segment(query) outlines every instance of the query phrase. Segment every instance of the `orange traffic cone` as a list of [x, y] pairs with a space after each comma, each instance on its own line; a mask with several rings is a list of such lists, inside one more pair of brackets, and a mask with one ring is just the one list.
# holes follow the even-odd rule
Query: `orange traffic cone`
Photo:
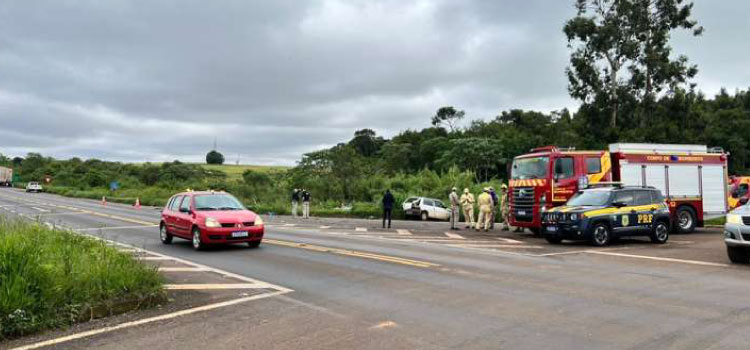
[[108, 205], [107, 204], [106, 197], [104, 196], [103, 195], [101, 204], [104, 206]]
[[134, 207], [135, 209], [139, 209], [141, 208], [141, 204], [139, 199], [138, 196], [135, 202]]

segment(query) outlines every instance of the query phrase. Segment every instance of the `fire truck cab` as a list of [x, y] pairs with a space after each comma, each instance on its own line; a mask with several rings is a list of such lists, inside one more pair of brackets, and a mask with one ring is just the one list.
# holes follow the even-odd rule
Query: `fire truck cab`
[[696, 226], [702, 226], [704, 219], [724, 215], [727, 211], [727, 154], [718, 149], [708, 150], [707, 146], [619, 143], [610, 145], [608, 151], [579, 151], [549, 146], [534, 149], [529, 153], [516, 157], [513, 161], [509, 183], [511, 215], [511, 225], [526, 228], [537, 234], [541, 227], [541, 214], [551, 208], [562, 205], [576, 193], [590, 184], [615, 181], [627, 186], [653, 186], [665, 195], [671, 213], [673, 228], [681, 232], [692, 232]]

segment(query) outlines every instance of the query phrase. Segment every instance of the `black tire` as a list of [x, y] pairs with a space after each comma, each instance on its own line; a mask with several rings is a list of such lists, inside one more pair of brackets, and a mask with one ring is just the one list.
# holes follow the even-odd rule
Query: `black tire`
[[591, 244], [594, 246], [600, 247], [608, 245], [612, 239], [611, 230], [609, 226], [603, 223], [595, 224], [592, 230]]
[[420, 216], [422, 221], [427, 221], [429, 220], [429, 216], [427, 212], [422, 212]]
[[205, 244], [202, 241], [202, 239], [200, 234], [200, 230], [197, 226], [193, 228], [192, 233], [191, 241], [193, 248], [197, 251], [203, 250], [205, 248]]
[[748, 249], [741, 247], [735, 247], [727, 246], [727, 254], [731, 262], [735, 263], [746, 264], [750, 263], [750, 252]]
[[169, 233], [167, 228], [165, 224], [161, 222], [160, 227], [160, 239], [163, 244], [171, 244], [173, 240], [173, 236]]
[[669, 224], [664, 221], [660, 221], [655, 224], [650, 236], [651, 242], [659, 244], [664, 244], [668, 241], [669, 235]]
[[539, 228], [533, 227], [528, 229], [533, 233], [534, 236], [539, 236], [541, 233], [541, 229]]
[[247, 242], [249, 248], [258, 248], [260, 246], [261, 242], [260, 240], [256, 241], [253, 241]]
[[561, 244], [562, 240], [562, 238], [553, 236], [545, 236], [545, 240], [546, 239], [548, 243], [558, 245], [556, 244]]
[[675, 226], [676, 232], [683, 233], [692, 233], [695, 229], [697, 222], [697, 217], [695, 211], [691, 207], [687, 206], [682, 206], [678, 208], [675, 216], [676, 218]]

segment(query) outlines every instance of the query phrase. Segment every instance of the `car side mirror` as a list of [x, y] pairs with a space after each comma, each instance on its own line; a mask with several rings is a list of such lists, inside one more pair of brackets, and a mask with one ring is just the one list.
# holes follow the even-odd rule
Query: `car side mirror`
[[622, 202], [613, 202], [612, 205], [613, 207], [620, 208], [627, 206], [626, 203]]

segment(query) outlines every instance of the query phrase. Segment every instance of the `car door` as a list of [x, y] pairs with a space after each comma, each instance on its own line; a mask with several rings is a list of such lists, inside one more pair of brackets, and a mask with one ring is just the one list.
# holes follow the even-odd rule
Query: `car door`
[[442, 220], [449, 220], [450, 218], [450, 212], [442, 201], [436, 200], [435, 203], [436, 218], [438, 218]]
[[634, 191], [630, 190], [622, 190], [615, 192], [613, 203], [621, 203], [623, 206], [617, 209], [615, 217], [613, 221], [613, 232], [619, 236], [627, 236], [637, 234], [638, 230], [637, 225], [637, 211], [635, 206]]
[[177, 199], [181, 198], [181, 196], [172, 196], [162, 211], [162, 220], [165, 224], [168, 230], [174, 231], [174, 224], [173, 205]]
[[[175, 225], [179, 234], [184, 237], [189, 237], [192, 224], [192, 216], [189, 211], [191, 208], [191, 202], [192, 196], [187, 195], [184, 196], [178, 209], [175, 213], [176, 220], [175, 221]], [[189, 212], [185, 212], [186, 209]]]
[[425, 198], [422, 201], [420, 208], [423, 212], [427, 212], [428, 216], [428, 218], [436, 218], [435, 215], [435, 205], [433, 200]]
[[638, 190], [634, 191], [634, 209], [636, 213], [634, 234], [646, 235], [651, 232], [655, 211], [659, 208], [652, 198], [652, 190], [643, 190]]

